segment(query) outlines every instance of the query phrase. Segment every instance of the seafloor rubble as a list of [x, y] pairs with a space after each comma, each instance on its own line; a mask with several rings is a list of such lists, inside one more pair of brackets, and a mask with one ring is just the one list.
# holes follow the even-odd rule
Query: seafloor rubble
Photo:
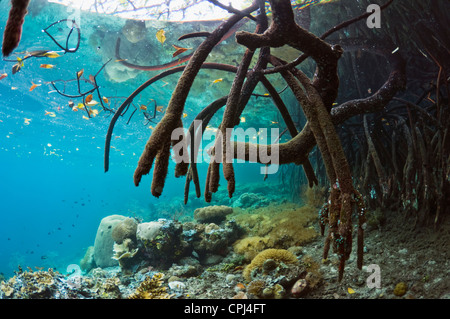
[[[417, 230], [397, 226], [405, 221], [398, 213], [386, 213], [374, 212], [368, 215], [365, 255], [365, 264], [361, 272], [356, 266], [356, 258], [353, 253], [348, 261], [348, 269], [342, 281], [338, 282], [338, 257], [333, 253], [327, 261], [322, 260], [323, 241], [318, 232], [317, 213], [320, 194], [309, 191], [309, 200], [301, 205], [285, 201], [248, 203], [245, 197], [262, 197], [261, 193], [245, 193], [235, 200], [235, 207], [219, 205], [196, 209], [191, 219], [161, 219], [147, 222], [133, 218], [117, 215], [107, 216], [100, 223], [94, 245], [86, 251], [86, 255], [80, 262], [81, 269], [71, 274], [62, 274], [52, 269], [18, 269], [15, 276], [0, 283], [0, 298], [5, 299], [120, 299], [124, 298], [143, 299], [188, 299], [221, 298], [266, 299], [308, 298], [450, 298], [450, 284], [448, 280], [449, 262], [445, 246], [449, 236], [450, 223], [446, 223], [436, 232], [425, 228]], [[374, 285], [373, 274], [374, 265], [380, 268], [379, 286]]]

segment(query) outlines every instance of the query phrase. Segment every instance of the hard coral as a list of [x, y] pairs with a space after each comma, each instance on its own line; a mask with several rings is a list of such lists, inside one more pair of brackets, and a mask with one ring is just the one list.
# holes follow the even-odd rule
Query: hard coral
[[249, 265], [247, 265], [243, 272], [243, 275], [246, 280], [251, 281], [251, 273], [256, 269], [261, 270], [266, 260], [271, 259], [278, 263], [291, 264], [298, 264], [298, 260], [297, 260], [296, 256], [287, 250], [283, 249], [266, 249], [258, 254], [252, 261]]
[[218, 224], [225, 220], [227, 215], [233, 213], [233, 208], [226, 206], [223, 205], [219, 206], [210, 206], [199, 208], [194, 211], [194, 219], [198, 221], [200, 223], [214, 223]]
[[123, 241], [128, 238], [135, 240], [136, 236], [137, 227], [137, 223], [135, 219], [133, 218], [127, 218], [117, 223], [112, 230], [111, 235], [114, 241], [118, 244], [122, 244]]
[[156, 273], [151, 277], [147, 277], [140, 285], [133, 294], [129, 296], [129, 299], [170, 299], [170, 295], [166, 292], [167, 288], [166, 287], [162, 287], [164, 274], [160, 273]]

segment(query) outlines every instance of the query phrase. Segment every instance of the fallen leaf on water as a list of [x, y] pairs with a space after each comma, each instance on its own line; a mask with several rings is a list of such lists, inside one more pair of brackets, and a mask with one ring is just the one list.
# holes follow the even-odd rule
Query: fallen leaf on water
[[78, 80], [83, 74], [84, 72], [84, 69], [81, 69], [81, 70], [77, 72], [77, 76]]
[[354, 294], [355, 292], [356, 291], [351, 288], [349, 286], [347, 290], [349, 294]]
[[0, 80], [1, 80], [7, 77], [7, 73], [4, 73], [0, 75]]
[[88, 95], [87, 95], [85, 99], [86, 103], [88, 103], [92, 101], [93, 97], [93, 96], [94, 95], [90, 94]]
[[159, 29], [161, 30], [157, 31], [156, 36], [157, 40], [162, 44], [164, 43], [166, 39], [165, 34], [165, 33], [164, 29]]
[[55, 65], [51, 64], [42, 64], [41, 63], [40, 68], [49, 69], [51, 69], [55, 67]]
[[43, 54], [43, 56], [50, 58], [56, 58], [61, 56], [57, 53], [58, 52], [53, 51], [49, 51]]
[[218, 78], [220, 79], [217, 79], [213, 81], [212, 80], [212, 84], [213, 84], [223, 81], [223, 78]]

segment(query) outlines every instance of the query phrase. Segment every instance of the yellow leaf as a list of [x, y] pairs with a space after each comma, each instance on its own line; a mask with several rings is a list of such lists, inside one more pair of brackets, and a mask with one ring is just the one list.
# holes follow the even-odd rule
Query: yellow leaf
[[81, 70], [77, 72], [77, 76], [78, 80], [83, 74], [84, 72], [84, 69], [81, 69]]
[[165, 33], [164, 29], [159, 29], [161, 30], [157, 31], [156, 36], [157, 40], [162, 44], [164, 43], [166, 39], [165, 34]]
[[43, 54], [43, 56], [50, 58], [56, 58], [61, 56], [57, 53], [58, 52], [53, 51], [49, 51]]
[[351, 288], [349, 286], [347, 290], [349, 294], [353, 294], [356, 292]]

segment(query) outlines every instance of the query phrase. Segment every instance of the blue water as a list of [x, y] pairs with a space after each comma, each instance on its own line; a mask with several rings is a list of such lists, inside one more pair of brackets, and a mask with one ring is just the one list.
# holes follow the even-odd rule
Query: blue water
[[[68, 264], [79, 263], [89, 246], [93, 245], [98, 225], [103, 217], [114, 214], [144, 218], [158, 218], [154, 215], [155, 207], [162, 204], [182, 205], [185, 178], [176, 179], [173, 174], [175, 164], [171, 163], [163, 195], [159, 198], [153, 197], [150, 192], [151, 176], [145, 176], [138, 188], [134, 186], [133, 175], [137, 162], [151, 131], [143, 125], [144, 119], [139, 113], [127, 124], [128, 116], [119, 120], [114, 131], [109, 172], [104, 174], [103, 162], [104, 142], [111, 116], [102, 112], [91, 120], [82, 119], [83, 111], [73, 112], [68, 106], [68, 99], [52, 91], [49, 81], [73, 77], [76, 71], [84, 69], [86, 74], [95, 74], [105, 61], [102, 55], [95, 52], [103, 49], [89, 43], [90, 24], [85, 23], [82, 29], [82, 39], [79, 52], [62, 56], [56, 59], [27, 59], [21, 71], [13, 75], [10, 71], [14, 62], [0, 61], [0, 73], [8, 73], [7, 77], [0, 81], [0, 273], [10, 277], [18, 267], [53, 267], [64, 273]], [[36, 13], [32, 11], [25, 20], [23, 37], [16, 52], [41, 49], [57, 49], [41, 29], [53, 22], [64, 17], [64, 9], [56, 10], [55, 4]], [[102, 73], [97, 77], [104, 96], [127, 96], [150, 75], [143, 71], [136, 78], [128, 80], [125, 84], [111, 81]], [[238, 183], [261, 181], [260, 165], [240, 164], [235, 166]], [[176, 82], [176, 76], [165, 79], [170, 83], [164, 88], [158, 87], [158, 105], [166, 105]], [[9, 4], [2, 1], [0, 18], [1, 34], [6, 21]], [[199, 170], [202, 187], [207, 165], [200, 163]], [[58, 66], [53, 69], [45, 69], [38, 67], [44, 63], [52, 63]], [[189, 124], [197, 113], [191, 106], [192, 113], [185, 120]], [[187, 105], [194, 105], [201, 97], [194, 95]], [[33, 90], [29, 90], [32, 83], [41, 84]], [[148, 96], [154, 96], [150, 87]], [[53, 117], [45, 112], [54, 112]]]

